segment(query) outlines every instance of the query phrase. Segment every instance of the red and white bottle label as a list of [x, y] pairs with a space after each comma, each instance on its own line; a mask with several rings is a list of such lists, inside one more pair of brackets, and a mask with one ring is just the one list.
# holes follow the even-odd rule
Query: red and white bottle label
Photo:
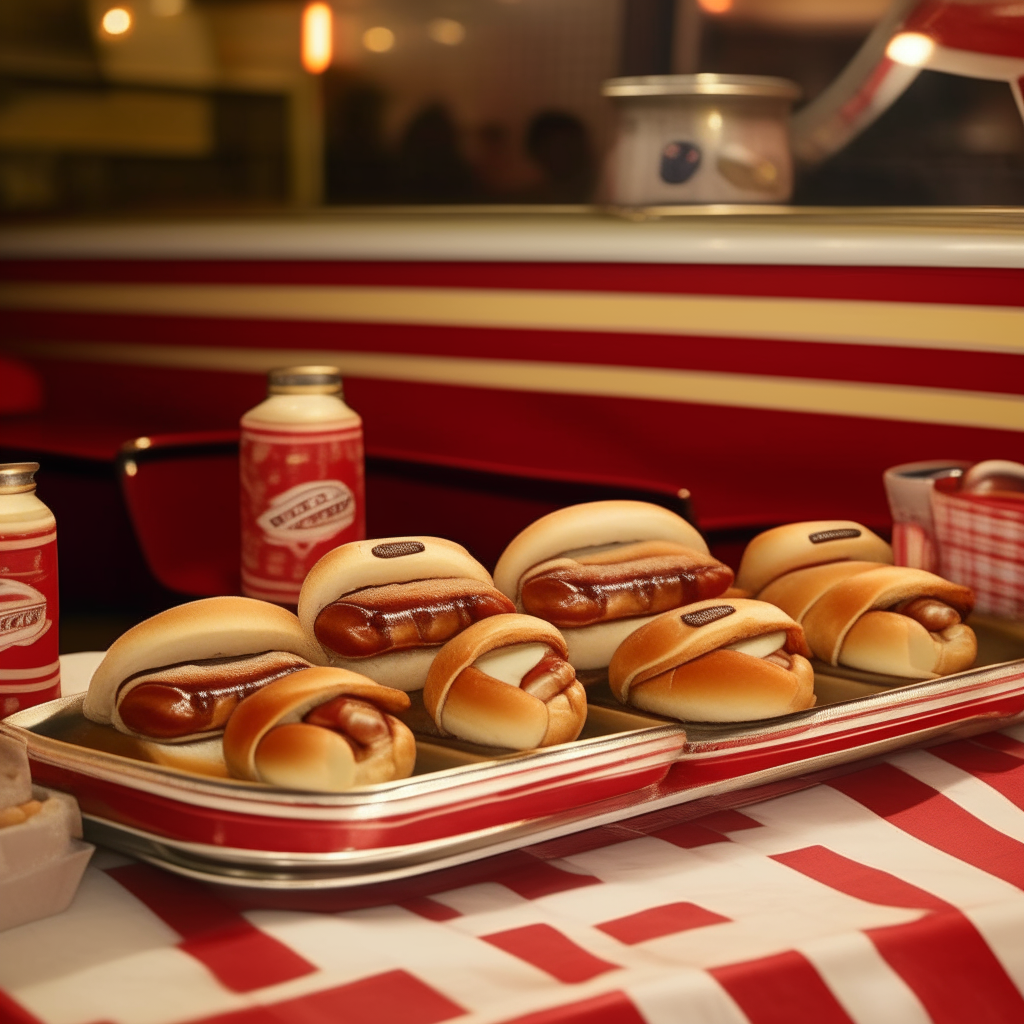
[[312, 565], [326, 552], [339, 545], [365, 537], [363, 440], [361, 424], [333, 430], [242, 426], [241, 447], [242, 588], [246, 595], [283, 604], [296, 605], [301, 584]]
[[34, 534], [0, 535], [0, 718], [60, 696], [60, 679], [58, 621], [59, 617], [56, 532], [51, 529]]

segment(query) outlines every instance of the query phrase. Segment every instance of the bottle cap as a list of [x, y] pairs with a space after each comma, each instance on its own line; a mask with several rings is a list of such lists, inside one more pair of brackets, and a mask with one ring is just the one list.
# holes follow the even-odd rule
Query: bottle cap
[[36, 489], [34, 475], [40, 468], [38, 462], [14, 463], [0, 464], [0, 494], [11, 494], [31, 492]]
[[268, 391], [269, 395], [282, 394], [321, 394], [342, 395], [342, 382], [339, 368], [333, 366], [313, 365], [303, 365], [269, 370], [268, 379]]

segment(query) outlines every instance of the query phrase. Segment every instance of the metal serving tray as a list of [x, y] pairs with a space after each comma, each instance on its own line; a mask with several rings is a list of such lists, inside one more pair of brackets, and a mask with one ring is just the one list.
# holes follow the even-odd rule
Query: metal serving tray
[[[989, 622], [979, 622], [980, 667], [932, 681], [894, 687], [892, 678], [816, 667], [817, 708], [772, 720], [722, 725], [676, 723], [616, 707], [605, 685], [591, 686], [588, 723], [580, 740], [518, 755], [420, 737], [417, 774], [408, 779], [337, 794], [312, 794], [194, 773], [74, 742], [88, 736], [79, 694], [23, 711], [0, 722], [0, 730], [26, 739], [36, 782], [75, 794], [83, 812], [86, 837], [192, 878], [267, 890], [331, 890], [398, 881], [690, 801], [720, 801], [724, 794], [749, 791], [751, 800], [785, 780], [788, 789], [813, 784], [818, 773], [902, 747], [988, 731], [1024, 719], [1024, 633]], [[748, 802], [734, 794], [729, 804]]]

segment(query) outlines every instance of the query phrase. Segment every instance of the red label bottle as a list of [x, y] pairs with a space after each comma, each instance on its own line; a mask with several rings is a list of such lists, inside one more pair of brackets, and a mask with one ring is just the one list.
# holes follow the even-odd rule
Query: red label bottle
[[39, 463], [0, 464], [0, 718], [60, 696], [60, 677], [58, 623], [59, 619], [56, 526], [54, 517], [45, 504], [36, 497], [34, 477]]
[[247, 596], [295, 606], [303, 578], [325, 551], [365, 536], [363, 431], [361, 418], [342, 401], [340, 373], [335, 367], [303, 366], [270, 371], [268, 398], [243, 416], [240, 455], [242, 535], [242, 590]]

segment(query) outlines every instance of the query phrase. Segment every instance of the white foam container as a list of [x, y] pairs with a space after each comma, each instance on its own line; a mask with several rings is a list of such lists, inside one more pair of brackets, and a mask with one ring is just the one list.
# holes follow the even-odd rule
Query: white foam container
[[41, 810], [23, 823], [0, 828], [0, 931], [61, 912], [69, 906], [94, 849], [92, 845], [81, 841], [82, 823], [77, 801], [71, 796], [34, 785], [33, 798], [42, 802]]

